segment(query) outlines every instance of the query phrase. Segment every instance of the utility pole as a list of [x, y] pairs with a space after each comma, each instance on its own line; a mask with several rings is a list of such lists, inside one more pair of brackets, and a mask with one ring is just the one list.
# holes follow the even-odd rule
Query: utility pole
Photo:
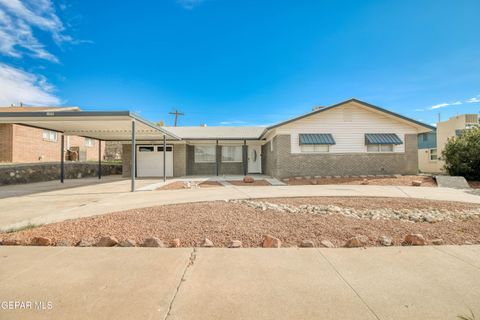
[[178, 116], [181, 116], [186, 115], [184, 113], [180, 112], [177, 110], [173, 111], [175, 112], [169, 112], [169, 114], [171, 114], [175, 115], [174, 125], [176, 128], [177, 124]]

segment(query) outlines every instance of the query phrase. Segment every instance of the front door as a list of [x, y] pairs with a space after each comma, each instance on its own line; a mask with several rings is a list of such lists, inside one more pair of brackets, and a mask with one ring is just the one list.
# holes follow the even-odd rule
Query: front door
[[259, 145], [252, 145], [248, 146], [248, 173], [261, 173], [262, 171], [261, 158], [261, 146]]

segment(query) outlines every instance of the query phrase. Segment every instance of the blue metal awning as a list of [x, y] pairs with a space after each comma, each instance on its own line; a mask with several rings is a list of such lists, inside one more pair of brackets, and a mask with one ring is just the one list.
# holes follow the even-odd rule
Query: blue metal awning
[[333, 145], [335, 144], [335, 140], [334, 140], [332, 135], [330, 134], [300, 134], [299, 137], [299, 141], [301, 145], [315, 145], [319, 144], [328, 145]]
[[403, 144], [402, 140], [395, 134], [393, 133], [378, 133], [373, 134], [365, 134], [365, 144], [393, 144], [397, 145], [399, 144]]

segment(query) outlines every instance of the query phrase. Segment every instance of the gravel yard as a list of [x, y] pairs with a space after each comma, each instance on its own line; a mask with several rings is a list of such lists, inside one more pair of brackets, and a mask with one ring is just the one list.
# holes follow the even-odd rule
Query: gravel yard
[[339, 184], [348, 185], [358, 185], [365, 184], [364, 180], [367, 180], [369, 185], [380, 185], [403, 186], [412, 186], [412, 181], [422, 181], [421, 187], [436, 187], [437, 185], [435, 181], [432, 177], [426, 176], [417, 176], [413, 175], [411, 176], [399, 176], [377, 177], [343, 177], [337, 178], [333, 177], [327, 178], [306, 178], [302, 177], [294, 178], [290, 178], [286, 183], [289, 185], [311, 185], [309, 184], [320, 185]]
[[[446, 244], [480, 243], [480, 218], [473, 216], [463, 220], [455, 218], [450, 221], [430, 222], [415, 222], [398, 219], [385, 219], [355, 218], [334, 212], [323, 214], [302, 211], [293, 213], [269, 209], [262, 210], [243, 203], [218, 201], [212, 202], [170, 205], [119, 212], [94, 217], [71, 220], [16, 232], [0, 234], [2, 241], [13, 240], [28, 244], [31, 238], [39, 236], [51, 238], [54, 243], [64, 242], [69, 245], [74, 245], [82, 239], [97, 241], [103, 236], [115, 236], [119, 241], [131, 239], [140, 244], [147, 237], [158, 237], [168, 244], [172, 239], [179, 238], [183, 247], [199, 246], [205, 238], [211, 239], [216, 247], [226, 247], [232, 239], [242, 240], [243, 247], [257, 247], [261, 245], [263, 234], [270, 234], [280, 239], [283, 247], [297, 246], [304, 240], [312, 240], [318, 245], [321, 240], [328, 240], [337, 246], [342, 246], [348, 238], [358, 235], [368, 236], [368, 246], [378, 245], [377, 240], [382, 235], [391, 236], [395, 245], [400, 245], [406, 234], [413, 233], [422, 233], [427, 240], [442, 238]], [[407, 198], [316, 197], [304, 198], [253, 200], [259, 203], [265, 202], [295, 206], [327, 205], [357, 210], [380, 209], [390, 209], [394, 210], [407, 209], [430, 210], [438, 209], [445, 213], [478, 211], [479, 205], [453, 202], [418, 200]]]

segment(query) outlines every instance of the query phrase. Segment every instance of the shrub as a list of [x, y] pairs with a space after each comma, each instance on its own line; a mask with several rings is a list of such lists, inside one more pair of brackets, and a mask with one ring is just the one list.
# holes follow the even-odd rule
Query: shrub
[[445, 161], [445, 169], [451, 176], [463, 176], [469, 180], [480, 180], [480, 127], [474, 127], [474, 128], [462, 131], [460, 135], [449, 139], [444, 148], [442, 155]]

